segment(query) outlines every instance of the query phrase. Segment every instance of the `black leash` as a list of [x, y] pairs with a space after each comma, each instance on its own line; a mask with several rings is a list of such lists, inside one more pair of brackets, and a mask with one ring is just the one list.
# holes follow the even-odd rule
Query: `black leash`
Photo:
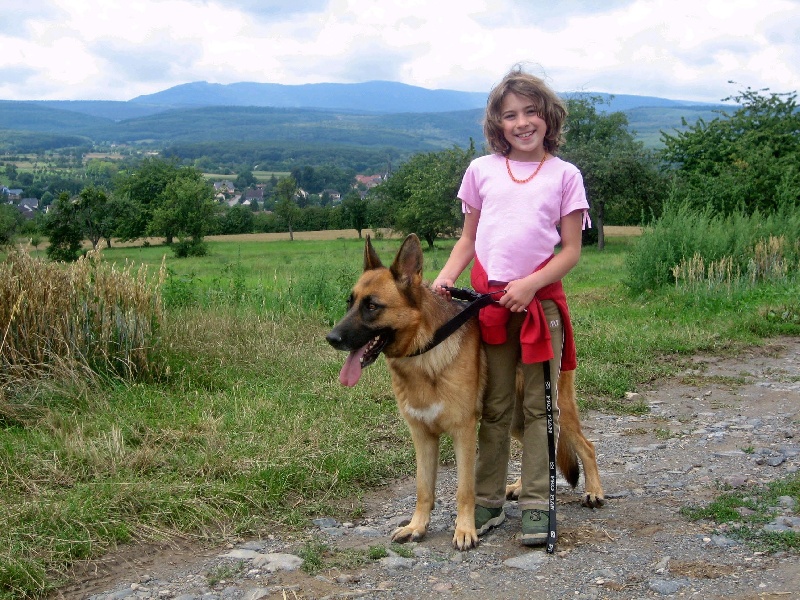
[[549, 504], [548, 508], [549, 518], [549, 526], [548, 535], [546, 543], [546, 551], [550, 554], [554, 553], [557, 539], [556, 506], [556, 460], [552, 390], [552, 385], [550, 367], [549, 361], [543, 361], [544, 379], [545, 401], [547, 428], [549, 463]]
[[495, 301], [493, 296], [505, 292], [501, 290], [484, 294], [480, 294], [470, 289], [449, 287], [443, 286], [443, 288], [449, 292], [454, 299], [469, 302], [460, 312], [436, 330], [433, 337], [426, 346], [409, 355], [411, 357], [421, 355], [437, 346], [451, 335], [478, 313], [480, 309]]

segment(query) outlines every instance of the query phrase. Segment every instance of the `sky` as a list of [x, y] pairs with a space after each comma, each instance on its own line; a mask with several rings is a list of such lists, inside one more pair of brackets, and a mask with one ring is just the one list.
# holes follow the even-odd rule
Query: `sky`
[[0, 0], [0, 100], [127, 100], [189, 82], [350, 83], [378, 80], [394, 81], [422, 87], [486, 93], [518, 62], [562, 93], [581, 91], [644, 95], [715, 103], [749, 87], [787, 93], [800, 89], [800, 0], [399, 0], [33, 0]]

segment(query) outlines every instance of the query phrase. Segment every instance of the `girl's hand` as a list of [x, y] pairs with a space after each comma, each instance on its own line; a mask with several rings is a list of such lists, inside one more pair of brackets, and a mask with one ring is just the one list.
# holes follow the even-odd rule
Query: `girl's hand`
[[528, 277], [523, 279], [512, 281], [506, 285], [505, 292], [498, 300], [499, 304], [507, 308], [512, 312], [524, 312], [532, 301], [539, 288], [535, 283], [530, 281]]
[[438, 277], [430, 286], [432, 290], [441, 296], [449, 300], [451, 299], [451, 294], [444, 287], [454, 287], [454, 281], [445, 277]]

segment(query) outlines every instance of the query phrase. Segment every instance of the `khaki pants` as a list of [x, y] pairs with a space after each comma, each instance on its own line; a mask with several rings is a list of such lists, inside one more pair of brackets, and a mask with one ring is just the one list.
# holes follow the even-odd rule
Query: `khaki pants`
[[[507, 327], [508, 335], [506, 343], [499, 345], [485, 344], [488, 366], [488, 380], [478, 438], [478, 454], [476, 466], [476, 504], [490, 508], [503, 507], [507, 480], [507, 470], [510, 453], [510, 430], [516, 397], [516, 372], [521, 356], [519, 336], [525, 313], [512, 313]], [[533, 509], [547, 510], [549, 493], [549, 465], [543, 368], [542, 363], [521, 364], [524, 380], [524, 397], [522, 407], [523, 434], [522, 445], [521, 491], [519, 501], [520, 510]], [[555, 303], [546, 299], [542, 305], [550, 330], [554, 358], [550, 361], [556, 437], [558, 433], [557, 384], [560, 369], [563, 335], [561, 316]]]

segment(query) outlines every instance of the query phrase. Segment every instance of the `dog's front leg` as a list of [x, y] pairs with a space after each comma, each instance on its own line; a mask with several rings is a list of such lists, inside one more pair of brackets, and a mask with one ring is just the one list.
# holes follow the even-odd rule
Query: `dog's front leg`
[[435, 502], [435, 488], [439, 457], [439, 437], [430, 433], [425, 427], [411, 422], [409, 424], [415, 449], [417, 467], [416, 484], [417, 497], [415, 511], [410, 522], [406, 525], [397, 528], [392, 535], [392, 541], [401, 543], [409, 541], [419, 541], [425, 536], [430, 522], [430, 514]]
[[476, 423], [473, 421], [452, 432], [454, 447], [456, 455], [458, 481], [456, 494], [457, 508], [453, 546], [462, 551], [476, 547], [478, 543], [478, 537], [475, 525], [475, 471], [476, 449]]

